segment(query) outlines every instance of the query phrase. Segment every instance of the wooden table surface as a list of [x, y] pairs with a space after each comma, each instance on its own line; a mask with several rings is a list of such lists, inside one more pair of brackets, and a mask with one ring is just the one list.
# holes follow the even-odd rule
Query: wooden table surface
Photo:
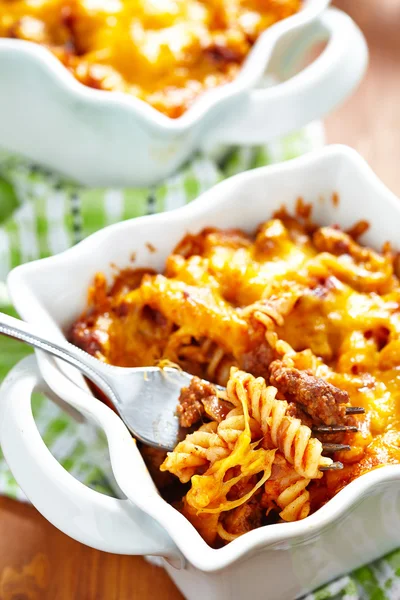
[[400, 2], [396, 0], [336, 0], [334, 4], [345, 11], [355, 20], [362, 30], [367, 40], [370, 53], [370, 62], [367, 74], [357, 91], [338, 109], [326, 121], [328, 143], [342, 143], [352, 146], [367, 160], [377, 174], [391, 190], [400, 196], [400, 37], [399, 33], [400, 23]]
[[[66, 537], [41, 517], [34, 508], [0, 497], [0, 600], [151, 600], [177, 600], [183, 598], [163, 571], [151, 566], [139, 557], [124, 557], [102, 553], [86, 547]], [[355, 95], [326, 120], [328, 141], [349, 144], [358, 150], [369, 162], [377, 173], [392, 190], [400, 196], [400, 38], [399, 34], [400, 16], [400, 2], [396, 0], [337, 0], [336, 4], [350, 14], [361, 27], [368, 40], [370, 51], [370, 64], [367, 76]]]

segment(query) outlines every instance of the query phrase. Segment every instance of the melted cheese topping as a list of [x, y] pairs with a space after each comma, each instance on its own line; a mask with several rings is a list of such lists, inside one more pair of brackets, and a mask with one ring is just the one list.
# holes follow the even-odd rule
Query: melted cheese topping
[[397, 257], [387, 248], [380, 254], [360, 246], [348, 235], [333, 228], [312, 228], [307, 220], [302, 223], [283, 214], [261, 226], [253, 236], [240, 231], [206, 230], [195, 236], [187, 236], [168, 259], [164, 274], [122, 272], [109, 291], [103, 277], [99, 275], [91, 292], [90, 309], [73, 325], [71, 337], [74, 342], [105, 361], [122, 366], [152, 365], [163, 359], [169, 359], [194, 374], [222, 384], [226, 383], [231, 365], [268, 378], [271, 350], [265, 339], [265, 327], [251, 317], [252, 306], [268, 306], [277, 338], [288, 343], [294, 351], [292, 358], [297, 369], [305, 369], [348, 392], [352, 405], [365, 407], [365, 414], [357, 417], [359, 432], [345, 434], [352, 451], [337, 453], [335, 457], [346, 465], [342, 471], [326, 473], [321, 480], [309, 486], [315, 509], [358, 475], [377, 467], [400, 462], [400, 283], [394, 272]]
[[200, 94], [207, 90], [231, 81], [237, 74], [243, 61], [259, 35], [272, 24], [298, 11], [302, 0], [11, 0], [0, 0], [0, 37], [9, 37], [27, 40], [46, 46], [57, 56], [79, 81], [89, 86], [105, 90], [119, 90], [139, 97], [170, 117], [179, 117]]

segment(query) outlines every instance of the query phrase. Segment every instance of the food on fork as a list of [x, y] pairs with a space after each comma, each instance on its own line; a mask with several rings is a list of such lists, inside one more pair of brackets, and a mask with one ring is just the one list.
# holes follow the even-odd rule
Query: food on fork
[[[400, 283], [397, 270], [398, 256], [387, 243], [381, 252], [362, 246], [359, 239], [366, 226], [344, 231], [335, 226], [319, 227], [313, 223], [309, 209], [300, 202], [295, 217], [283, 209], [252, 232], [207, 228], [196, 234], [187, 234], [167, 259], [164, 274], [142, 269], [121, 270], [110, 287], [102, 274], [98, 274], [90, 291], [88, 310], [71, 326], [70, 340], [105, 362], [122, 366], [156, 365], [168, 359], [195, 376], [189, 386], [182, 391], [177, 412], [185, 437], [168, 456], [142, 446], [141, 451], [163, 496], [187, 516], [208, 543], [217, 547], [256, 527], [270, 523], [302, 519], [319, 508], [355, 478], [377, 467], [400, 463], [400, 423], [398, 405], [400, 397]], [[330, 470], [339, 461], [344, 464], [342, 470]], [[224, 395], [214, 384], [227, 386]]]
[[[217, 537], [228, 542], [250, 529], [247, 519], [254, 526], [262, 521], [263, 507], [268, 507], [267, 514], [274, 509], [285, 522], [305, 518], [310, 512], [309, 493], [306, 489], [312, 479], [320, 479], [323, 475], [319, 468], [328, 466], [333, 460], [322, 456], [323, 447], [318, 439], [311, 437], [312, 431], [298, 419], [288, 415], [288, 402], [276, 398], [278, 389], [266, 385], [265, 381], [232, 367], [225, 398], [232, 408], [221, 421], [203, 424], [196, 432], [187, 435], [167, 457], [160, 468], [177, 476], [182, 483], [191, 482], [191, 486], [183, 500], [182, 509], [194, 525], [203, 519], [203, 536], [205, 526], [204, 515], [209, 515], [206, 538], [209, 543], [215, 543]], [[232, 525], [234, 511], [242, 513], [248, 503], [252, 510], [245, 510], [246, 518], [241, 517], [242, 529]], [[276, 468], [272, 477], [272, 471], [274, 464], [280, 473], [284, 470], [289, 484], [286, 488], [283, 478], [276, 478]]]
[[81, 83], [96, 89], [124, 92], [140, 98], [168, 116], [174, 118], [181, 116], [202, 93], [231, 81], [237, 76], [244, 61], [259, 36], [271, 25], [297, 12], [301, 5], [301, 0], [117, 0], [113, 1], [69, 0], [0, 0], [0, 36], [35, 42], [49, 49]]

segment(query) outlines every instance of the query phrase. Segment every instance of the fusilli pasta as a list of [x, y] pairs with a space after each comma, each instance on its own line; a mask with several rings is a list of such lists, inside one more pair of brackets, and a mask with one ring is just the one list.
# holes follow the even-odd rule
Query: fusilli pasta
[[203, 425], [195, 432], [186, 436], [184, 440], [178, 444], [173, 452], [168, 453], [167, 457], [159, 469], [162, 471], [169, 471], [178, 477], [182, 483], [188, 482], [195, 473], [200, 469], [230, 454], [227, 446], [217, 433], [217, 423], [211, 422]]
[[227, 386], [228, 399], [236, 405], [240, 402], [242, 406], [246, 403], [250, 415], [259, 423], [265, 439], [264, 443], [273, 448], [279, 448], [289, 463], [293, 465], [298, 474], [309, 479], [319, 477], [319, 467], [332, 463], [331, 459], [322, 456], [322, 443], [317, 439], [311, 437], [311, 431], [308, 426], [302, 425], [300, 420], [286, 415], [288, 404], [285, 400], [276, 400], [277, 389], [271, 386], [267, 386], [262, 378], [255, 378], [251, 375], [233, 368]]
[[306, 489], [310, 482], [310, 480], [299, 475], [280, 453], [276, 453], [274, 463], [270, 479], [265, 483], [262, 501], [263, 506], [267, 508], [267, 513], [272, 510], [281, 509], [279, 516], [285, 521], [293, 521], [305, 518], [310, 513], [310, 495], [308, 490]]

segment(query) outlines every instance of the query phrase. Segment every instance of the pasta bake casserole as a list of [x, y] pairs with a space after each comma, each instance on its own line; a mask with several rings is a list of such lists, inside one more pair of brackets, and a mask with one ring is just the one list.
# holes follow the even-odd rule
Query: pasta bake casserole
[[172, 118], [179, 117], [204, 91], [229, 82], [236, 76], [244, 60], [260, 34], [272, 24], [299, 11], [301, 0], [34, 0], [0, 0], [0, 37], [16, 38], [41, 44], [53, 52], [79, 81], [88, 86], [104, 90], [122, 91], [137, 96]]
[[[195, 235], [187, 234], [167, 260], [164, 275], [141, 269], [128, 269], [119, 273], [110, 288], [102, 274], [97, 275], [89, 296], [89, 308], [72, 326], [69, 340], [103, 361], [120, 366], [154, 365], [168, 359], [194, 375], [191, 385], [182, 391], [177, 412], [186, 436], [168, 456], [142, 446], [142, 454], [163, 496], [187, 517], [210, 545], [217, 547], [250, 530], [269, 523], [302, 519], [319, 508], [353, 479], [377, 467], [400, 463], [400, 426], [398, 406], [400, 399], [400, 288], [398, 256], [387, 243], [380, 253], [359, 244], [358, 238], [368, 229], [363, 221], [345, 233], [337, 227], [317, 227], [312, 221], [309, 208], [299, 201], [296, 218], [281, 210], [251, 234], [238, 230], [206, 229]], [[351, 449], [331, 455], [345, 466], [336, 472], [323, 470], [332, 460], [322, 452], [332, 441], [351, 445]], [[348, 406], [363, 406], [365, 414], [356, 416], [348, 414]], [[323, 427], [336, 426], [335, 433], [323, 433]], [[214, 384], [227, 386], [223, 393]]]

